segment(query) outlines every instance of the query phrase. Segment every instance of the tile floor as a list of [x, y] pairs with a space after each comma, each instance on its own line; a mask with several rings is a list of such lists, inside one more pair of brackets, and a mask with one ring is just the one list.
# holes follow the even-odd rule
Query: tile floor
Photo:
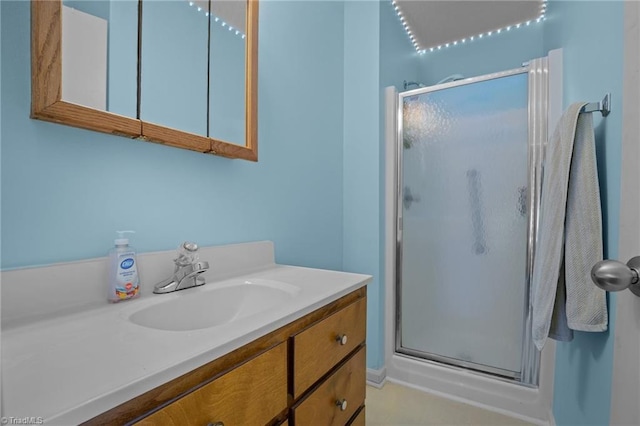
[[459, 402], [454, 401], [388, 382], [380, 390], [371, 386], [367, 386], [366, 403], [366, 426], [407, 426], [430, 425], [445, 425], [452, 426], [465, 425], [502, 426], [506, 425], [521, 426], [531, 426], [532, 424], [521, 420]]

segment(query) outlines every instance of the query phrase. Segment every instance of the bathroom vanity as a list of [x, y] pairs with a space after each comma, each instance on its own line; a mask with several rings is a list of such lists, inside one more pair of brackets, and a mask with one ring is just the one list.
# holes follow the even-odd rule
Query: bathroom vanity
[[90, 425], [117, 424], [131, 422], [137, 425], [201, 425], [221, 423], [225, 425], [258, 425], [287, 423], [293, 425], [331, 425], [364, 424], [365, 363], [366, 289], [363, 287], [232, 352], [102, 414], [84, 423]]
[[[10, 299], [18, 304], [28, 290], [4, 290], [20, 283], [38, 282], [38, 277], [57, 277], [66, 268], [98, 268], [102, 259], [47, 267], [3, 272], [3, 317], [9, 315], [2, 334], [4, 417], [40, 416], [46, 424], [233, 425], [364, 425], [366, 304], [366, 286], [369, 276], [324, 270], [277, 265], [273, 261], [273, 246], [270, 241], [202, 249], [200, 257], [214, 264], [206, 285], [168, 295], [152, 295], [148, 287], [166, 272], [165, 263], [171, 267], [171, 252], [138, 255], [143, 283], [143, 296], [136, 300], [57, 314], [42, 313], [36, 318], [17, 318], [18, 309], [4, 310]], [[209, 314], [196, 315], [202, 303], [215, 307], [217, 318], [212, 326]], [[180, 319], [191, 315], [197, 319], [186, 321]], [[165, 321], [167, 311], [175, 321]]]

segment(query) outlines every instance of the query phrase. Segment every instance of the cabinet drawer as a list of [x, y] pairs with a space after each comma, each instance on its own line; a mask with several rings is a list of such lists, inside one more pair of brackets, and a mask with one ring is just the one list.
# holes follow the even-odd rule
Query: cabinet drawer
[[349, 426], [364, 426], [366, 425], [365, 418], [365, 409], [363, 406], [360, 410], [352, 420], [349, 424]]
[[350, 305], [294, 336], [293, 337], [293, 397], [297, 398], [348, 354], [365, 341], [366, 333], [366, 298], [362, 298]]
[[[294, 422], [295, 426], [308, 426], [345, 425], [364, 403], [365, 395], [366, 370], [365, 361], [365, 348], [363, 347], [322, 383], [305, 399], [293, 410]], [[346, 401], [344, 409], [338, 403]]]
[[282, 343], [277, 346], [241, 365], [200, 388], [183, 397], [136, 423], [136, 425], [206, 425], [210, 423], [223, 422], [225, 426], [265, 425], [287, 407], [287, 368], [286, 343]]
[[[294, 424], [298, 426], [345, 425], [364, 402], [366, 377], [366, 365], [365, 348], [363, 347], [323, 382], [293, 410]], [[337, 404], [346, 400], [346, 406], [344, 410]]]

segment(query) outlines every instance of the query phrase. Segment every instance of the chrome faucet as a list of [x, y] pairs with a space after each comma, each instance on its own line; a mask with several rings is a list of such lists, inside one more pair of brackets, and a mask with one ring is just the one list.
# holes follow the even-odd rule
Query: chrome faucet
[[178, 257], [174, 259], [175, 267], [173, 275], [167, 279], [156, 284], [153, 292], [157, 294], [163, 294], [198, 286], [205, 284], [205, 280], [200, 275], [209, 269], [209, 263], [205, 261], [199, 261], [197, 252], [198, 248], [197, 243], [185, 242], [178, 248]]

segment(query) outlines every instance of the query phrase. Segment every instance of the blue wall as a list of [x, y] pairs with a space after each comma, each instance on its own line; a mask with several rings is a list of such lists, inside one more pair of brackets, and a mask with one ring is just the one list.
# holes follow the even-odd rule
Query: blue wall
[[[414, 48], [395, 11], [390, 1], [382, 1], [379, 3], [380, 11], [380, 61], [379, 69], [382, 106], [384, 102], [384, 88], [390, 86], [395, 86], [398, 91], [403, 91], [403, 81], [415, 81], [419, 79], [420, 63], [418, 54]], [[381, 108], [382, 118], [384, 115], [383, 107]]]
[[[579, 100], [598, 100], [607, 90], [613, 93], [614, 113], [605, 120], [597, 120], [598, 152], [606, 230], [606, 255], [615, 258], [617, 243], [621, 122], [622, 36], [622, 4], [618, 2], [551, 2], [547, 22], [465, 45], [416, 57], [388, 2], [263, 1], [260, 9], [259, 112], [260, 162], [255, 163], [221, 158], [30, 119], [29, 2], [4, 1], [0, 2], [1, 56], [13, 60], [1, 62], [1, 267], [10, 268], [104, 256], [112, 243], [115, 229], [137, 229], [132, 241], [141, 252], [172, 249], [183, 240], [192, 239], [204, 245], [273, 239], [279, 263], [355, 271], [375, 275], [369, 290], [368, 367], [379, 368], [383, 362], [384, 196], [382, 88], [416, 78], [430, 85], [455, 72], [471, 76], [518, 67], [523, 61], [546, 54], [550, 48], [565, 48], [565, 104]], [[575, 341], [558, 348], [554, 412], [559, 425], [608, 422], [612, 350], [610, 336], [578, 333]], [[204, 195], [189, 199], [195, 191]]]
[[2, 57], [12, 61], [2, 61], [1, 198], [2, 268], [9, 268], [104, 256], [113, 243], [115, 229], [136, 229], [132, 242], [141, 252], [173, 249], [183, 240], [192, 239], [203, 245], [270, 239], [275, 242], [277, 260], [282, 263], [337, 269], [342, 268], [343, 102], [343, 4], [335, 2], [263, 2], [260, 13], [259, 130], [261, 160], [257, 163], [222, 158], [30, 119], [30, 17], [28, 1], [1, 1]]
[[368, 289], [367, 360], [367, 367], [378, 369], [384, 365], [384, 337], [385, 313], [384, 282], [385, 227], [384, 204], [385, 165], [384, 152], [384, 88], [391, 85], [401, 88], [403, 80], [416, 80], [418, 73], [417, 55], [389, 1], [346, 1], [345, 5], [344, 22], [344, 136], [343, 269], [371, 274], [374, 278]]
[[[381, 307], [382, 248], [378, 232], [381, 228], [379, 135], [377, 123], [379, 111], [379, 3], [303, 2], [262, 2], [260, 13], [259, 124], [260, 162], [236, 161], [29, 119], [30, 78], [29, 47], [29, 6], [27, 1], [2, 2], [2, 56], [16, 59], [2, 64], [2, 265], [4, 269], [103, 256], [112, 244], [115, 229], [136, 229], [132, 242], [141, 252], [171, 249], [187, 238], [205, 245], [267, 239], [274, 240], [279, 263], [346, 270], [369, 273], [376, 277], [370, 291], [369, 366], [380, 367], [382, 360], [383, 317]], [[355, 20], [353, 27], [344, 25], [344, 14]], [[366, 59], [371, 66], [357, 65], [357, 58]], [[354, 119], [352, 125], [342, 126], [345, 118]], [[345, 80], [354, 83], [344, 94]], [[200, 195], [192, 200], [188, 197], [197, 191]]]
[[143, 2], [142, 13], [141, 94], [140, 119], [147, 122], [154, 123], [200, 135], [207, 136], [207, 103], [208, 63], [207, 59], [209, 23], [204, 13], [199, 12], [186, 1], [147, 0]]
[[109, 1], [110, 10], [108, 28], [108, 100], [107, 109], [112, 112], [131, 117], [136, 117], [137, 111], [137, 60], [138, 48], [137, 43], [132, 43], [131, 40], [137, 40], [138, 34], [138, 2], [131, 0]]
[[367, 365], [378, 369], [383, 364], [383, 334], [381, 308], [383, 286], [380, 271], [379, 253], [382, 248], [380, 237], [379, 182], [379, 87], [378, 65], [379, 61], [379, 6], [377, 2], [367, 1], [347, 1], [344, 5], [344, 134], [343, 251], [343, 268], [348, 271], [360, 271], [373, 275], [374, 279], [368, 288]]
[[[596, 130], [598, 165], [600, 178], [605, 240], [605, 258], [617, 258], [619, 202], [620, 160], [622, 122], [621, 107], [622, 89], [623, 3], [618, 1], [552, 1], [548, 9], [547, 20], [541, 24], [533, 24], [529, 27], [485, 38], [421, 56], [421, 82], [433, 84], [451, 74], [460, 73], [468, 77], [519, 67], [523, 61], [546, 55], [550, 49], [564, 48], [564, 106], [577, 101], [599, 101], [607, 91], [613, 94], [613, 113], [605, 120], [594, 114]], [[611, 333], [584, 333], [576, 332], [574, 342], [557, 344], [554, 402], [554, 415], [558, 425], [608, 424], [609, 418], [613, 344]], [[610, 301], [610, 331], [614, 326], [615, 316], [613, 295]], [[606, 28], [606, 31], [590, 31], [594, 28]]]
[[[607, 91], [612, 93], [612, 113], [605, 119], [593, 113], [595, 127], [605, 240], [604, 252], [605, 258], [617, 258], [619, 215], [622, 121], [623, 35], [623, 1], [551, 1], [549, 8], [548, 19], [545, 24], [545, 50], [563, 47], [564, 55], [564, 107], [578, 101], [599, 101]], [[606, 333], [575, 333], [575, 341], [557, 344], [554, 401], [554, 414], [558, 425], [608, 424], [610, 412], [610, 399], [613, 351], [613, 330], [615, 319], [615, 294], [609, 300], [610, 331]], [[601, 28], [607, 31], [589, 31], [593, 28]]]
[[246, 118], [245, 113], [245, 49], [246, 39], [242, 38], [227, 26], [223, 27], [220, 22], [211, 19], [210, 31], [211, 35], [210, 56], [209, 136], [221, 140], [244, 145], [246, 140], [245, 131]]
[[109, 21], [111, 5], [109, 0], [63, 0], [63, 5], [67, 6], [86, 13], [99, 17], [107, 21]]

